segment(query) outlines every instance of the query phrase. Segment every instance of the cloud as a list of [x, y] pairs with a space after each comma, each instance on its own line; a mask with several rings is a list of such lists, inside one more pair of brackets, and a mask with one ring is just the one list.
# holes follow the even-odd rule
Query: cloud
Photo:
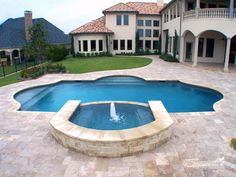
[[[46, 19], [67, 33], [89, 21], [93, 20], [103, 15], [102, 12], [105, 9], [120, 2], [126, 2], [131, 0], [49, 0], [39, 0], [41, 1], [29, 0], [25, 1], [21, 0], [7, 0], [9, 1], [4, 0], [0, 0], [1, 7], [0, 14], [0, 24], [4, 21], [9, 18], [13, 18], [22, 17], [25, 10], [29, 10], [33, 11], [33, 18], [38, 18], [42, 17]], [[157, 0], [150, 0], [146, 2], [157, 2]], [[134, 0], [137, 1], [144, 1], [142, 0]]]

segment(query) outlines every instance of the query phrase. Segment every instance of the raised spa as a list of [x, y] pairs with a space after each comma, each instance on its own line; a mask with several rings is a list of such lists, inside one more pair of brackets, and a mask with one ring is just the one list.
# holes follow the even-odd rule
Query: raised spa
[[77, 125], [87, 128], [101, 130], [119, 130], [133, 128], [148, 124], [149, 123], [155, 120], [151, 111], [149, 107], [144, 104], [134, 104], [116, 103], [113, 102], [109, 103], [101, 103], [89, 104], [81, 106], [77, 109], [70, 119], [71, 122]]
[[[126, 102], [94, 103], [87, 105], [80, 105], [80, 101], [68, 101], [51, 120], [50, 123], [52, 127], [52, 135], [64, 146], [89, 155], [104, 157], [118, 157], [132, 155], [136, 153], [148, 151], [154, 149], [168, 140], [171, 136], [171, 128], [173, 121], [163, 105], [160, 101], [150, 101], [149, 104], [144, 105], [140, 105], [140, 103]], [[87, 111], [81, 111], [80, 106], [84, 109], [86, 108], [90, 109], [94, 109], [94, 111], [98, 111], [98, 115], [94, 112], [86, 114]], [[77, 125], [71, 122], [75, 117], [79, 122]], [[127, 124], [125, 123], [131, 124], [123, 126], [122, 123]], [[82, 120], [80, 122], [79, 120], [81, 115]], [[100, 108], [104, 108], [104, 110], [98, 110]], [[128, 119], [123, 122], [122, 119]], [[136, 112], [135, 109], [141, 110]], [[129, 110], [127, 110], [127, 106], [129, 106]], [[118, 112], [116, 109], [115, 104], [117, 107]], [[150, 108], [150, 111], [146, 110]], [[105, 130], [99, 130], [101, 129], [107, 129]]]
[[145, 80], [133, 77], [127, 77], [108, 77], [93, 81], [65, 81], [50, 85], [27, 89], [16, 94], [15, 98], [21, 105], [20, 111], [34, 111], [57, 112], [68, 100], [81, 100], [81, 103], [87, 103], [101, 101], [127, 101], [143, 103], [147, 104], [149, 100], [161, 100], [168, 112], [191, 112], [214, 111], [213, 105], [215, 103], [223, 98], [222, 94], [214, 90], [186, 84], [176, 81], [169, 81], [165, 82], [155, 81], [145, 81]]

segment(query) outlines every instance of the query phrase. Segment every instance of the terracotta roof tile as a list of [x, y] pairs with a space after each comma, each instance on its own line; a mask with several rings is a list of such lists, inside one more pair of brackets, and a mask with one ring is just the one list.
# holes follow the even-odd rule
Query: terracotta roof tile
[[131, 7], [126, 4], [122, 3], [119, 3], [103, 11], [103, 13], [116, 12], [132, 12], [136, 13], [139, 12], [135, 9]]
[[131, 7], [131, 8], [136, 9], [139, 13], [139, 14], [143, 15], [141, 14], [155, 15], [159, 14], [161, 9], [164, 7], [162, 6], [158, 6], [158, 4], [157, 3], [141, 2], [129, 2], [125, 4]]
[[88, 33], [113, 33], [113, 31], [112, 31], [105, 26], [105, 17], [103, 17], [105, 16], [101, 17], [86, 24], [72, 31], [71, 34]]

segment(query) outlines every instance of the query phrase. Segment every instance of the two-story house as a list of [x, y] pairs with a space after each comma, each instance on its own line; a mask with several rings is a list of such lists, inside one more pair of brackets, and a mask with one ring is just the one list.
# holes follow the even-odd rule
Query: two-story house
[[152, 51], [157, 50], [160, 31], [161, 20], [161, 16], [159, 12], [163, 7], [163, 3], [134, 2], [127, 3], [120, 3], [113, 6], [103, 11], [104, 16], [99, 18], [80, 27], [72, 31], [71, 34], [74, 39], [74, 45], [75, 53], [107, 52], [107, 51], [113, 54], [128, 53], [134, 53], [136, 45], [136, 33], [138, 33], [139, 39], [139, 49], [147, 50]]
[[165, 6], [161, 11], [162, 17], [162, 26], [163, 44], [162, 51], [165, 51], [165, 37], [168, 33], [169, 38], [168, 43], [168, 53], [173, 54], [173, 40], [175, 29], [179, 36], [179, 58], [180, 62], [189, 61], [193, 63], [193, 66], [197, 66], [198, 62], [219, 63], [223, 63], [225, 71], [228, 71], [229, 63], [235, 63], [236, 47], [236, 12], [235, 7], [236, 5], [235, 0], [173, 0]]
[[[80, 27], [71, 32], [74, 39], [74, 45], [75, 53], [108, 52], [113, 54], [128, 53], [134, 53], [138, 42], [139, 49], [154, 51], [158, 49], [159, 38], [161, 33], [162, 39], [162, 52], [167, 52], [172, 55], [174, 51], [174, 42], [176, 32], [178, 36], [177, 47], [177, 55], [180, 62], [192, 62], [193, 66], [197, 66], [198, 62], [221, 63], [224, 65], [224, 70], [227, 71], [230, 63], [236, 63], [236, 4], [235, 0], [171, 0], [168, 4], [164, 4], [162, 0], [158, 0], [157, 3], [139, 2], [119, 3], [103, 11], [104, 16]], [[136, 42], [136, 33], [138, 33], [139, 41]]]

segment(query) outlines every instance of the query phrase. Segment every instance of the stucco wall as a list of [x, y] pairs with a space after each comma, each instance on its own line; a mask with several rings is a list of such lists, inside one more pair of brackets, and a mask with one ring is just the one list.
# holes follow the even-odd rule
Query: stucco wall
[[182, 24], [183, 24], [182, 29], [182, 35], [186, 30], [190, 30], [195, 36], [197, 36], [203, 32], [205, 31], [212, 30], [220, 32], [226, 36], [226, 37], [231, 38], [235, 35], [236, 35], [236, 19], [229, 19], [211, 18], [209, 19], [194, 19], [184, 20]]
[[[79, 51], [78, 41], [81, 40], [81, 53], [85, 53], [98, 52], [102, 52], [100, 51], [99, 50], [99, 40], [103, 40], [103, 50], [105, 53], [106, 49], [106, 35], [104, 34], [81, 34], [79, 35], [75, 35], [73, 36], [74, 40], [74, 47], [75, 53], [78, 53]], [[96, 51], [91, 51], [91, 46], [90, 44], [91, 40], [96, 40]], [[87, 40], [88, 42], [88, 50], [87, 52], [83, 51], [83, 40]]]
[[[113, 13], [111, 14], [106, 14], [106, 27], [113, 31], [114, 33], [115, 34], [111, 36], [111, 52], [114, 54], [124, 52], [135, 52], [135, 43], [136, 25], [136, 14], [132, 13]], [[124, 24], [123, 26], [123, 15], [129, 15], [129, 25], [125, 26]], [[118, 15], [122, 15], [122, 25], [118, 26], [117, 24], [116, 26], [116, 16]], [[118, 50], [114, 51], [113, 48], [113, 40], [118, 40]], [[125, 40], [125, 50], [120, 50], [120, 40]], [[127, 47], [127, 40], [132, 40], [132, 50], [128, 50]]]

